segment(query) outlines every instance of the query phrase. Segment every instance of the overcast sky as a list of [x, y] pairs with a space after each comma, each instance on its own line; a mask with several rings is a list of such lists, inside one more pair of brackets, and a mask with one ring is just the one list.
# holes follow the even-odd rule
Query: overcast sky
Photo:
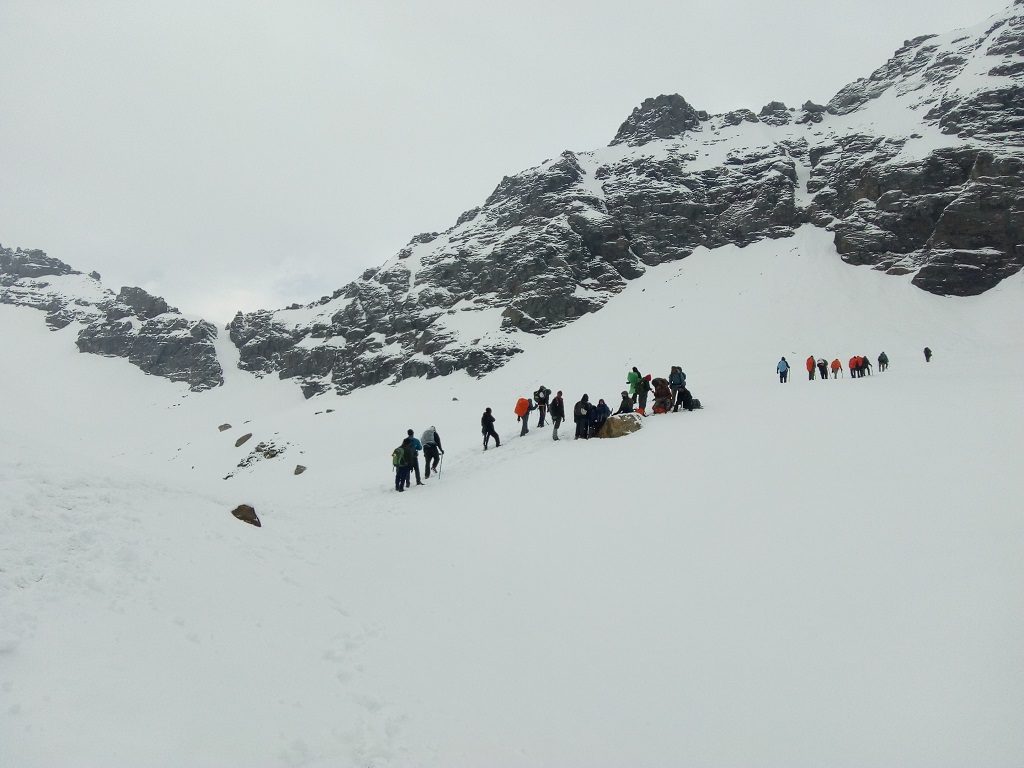
[[825, 103], [841, 86], [879, 66], [907, 38], [973, 24], [1011, 4], [1011, 0], [843, 0], [508, 2], [282, 1], [0, 0], [0, 244], [42, 249], [84, 271], [99, 270], [109, 288], [139, 284], [188, 312], [224, 322], [236, 311], [312, 301], [384, 261], [419, 232], [446, 229], [462, 211], [481, 203], [503, 176], [567, 150], [605, 146], [634, 107], [647, 96], [676, 92], [708, 112], [760, 107], [774, 98], [795, 107], [807, 99]]

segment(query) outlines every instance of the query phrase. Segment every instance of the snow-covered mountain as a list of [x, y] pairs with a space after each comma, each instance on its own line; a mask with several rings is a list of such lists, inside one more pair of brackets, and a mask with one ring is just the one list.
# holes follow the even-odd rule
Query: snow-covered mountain
[[[831, 232], [842, 260], [913, 278], [914, 285], [936, 294], [964, 296], [985, 292], [1024, 264], [1024, 2], [1020, 1], [976, 27], [907, 41], [882, 68], [843, 88], [826, 106], [807, 102], [798, 110], [773, 101], [761, 108], [708, 116], [675, 94], [645, 100], [622, 125], [607, 148], [563, 154], [505, 179], [480, 207], [465, 212], [448, 231], [419, 235], [382, 267], [310, 305], [240, 314], [227, 327], [243, 370], [294, 379], [307, 396], [330, 390], [345, 394], [372, 384], [465, 371], [475, 376], [495, 370], [523, 349], [527, 337], [544, 334], [599, 309], [651, 266], [688, 257], [697, 247], [745, 246], [767, 238], [786, 238], [807, 222]], [[127, 357], [148, 372], [188, 381], [195, 390], [218, 385], [222, 379], [209, 323], [190, 321], [139, 293], [103, 294], [99, 285], [37, 252], [5, 252], [0, 258], [0, 301], [44, 307], [54, 328], [77, 320], [80, 350]], [[24, 275], [26, 259], [36, 265]]]

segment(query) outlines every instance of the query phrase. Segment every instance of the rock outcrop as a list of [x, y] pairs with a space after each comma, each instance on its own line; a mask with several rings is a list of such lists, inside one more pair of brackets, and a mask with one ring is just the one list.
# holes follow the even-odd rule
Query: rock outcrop
[[13, 250], [0, 247], [0, 303], [34, 307], [46, 312], [46, 322], [51, 329], [60, 330], [74, 324], [77, 329], [76, 345], [81, 352], [124, 358], [147, 373], [187, 383], [192, 390], [199, 391], [220, 385], [223, 381], [223, 372], [215, 350], [216, 327], [203, 320], [188, 320], [161, 298], [153, 296], [140, 288], [125, 287], [116, 295], [103, 288], [96, 273], [85, 275], [38, 250]]

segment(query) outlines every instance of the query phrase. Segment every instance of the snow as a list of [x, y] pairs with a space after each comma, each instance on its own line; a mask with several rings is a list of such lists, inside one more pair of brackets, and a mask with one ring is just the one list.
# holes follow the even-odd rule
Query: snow
[[[804, 227], [792, 238], [706, 252], [649, 270], [599, 311], [541, 338], [523, 337], [524, 353], [482, 380], [461, 374], [303, 400], [292, 382], [227, 369], [225, 387], [198, 395], [116, 360], [75, 353], [73, 335], [47, 332], [37, 311], [0, 305], [0, 353], [13, 364], [0, 380], [7, 448], [0, 463], [0, 764], [13, 766], [816, 765], [1019, 765], [1024, 758], [1024, 599], [1024, 519], [1019, 458], [1024, 430], [1021, 274], [976, 298], [932, 297], [901, 279], [841, 263], [826, 233]], [[614, 402], [632, 364], [658, 374], [679, 363], [705, 410], [648, 418], [639, 433], [616, 441], [552, 442], [548, 427], [520, 439], [511, 406], [542, 383], [565, 392], [570, 407], [582, 392]], [[442, 475], [402, 495], [391, 490], [388, 456], [409, 426], [418, 431], [436, 424], [447, 450]], [[799, 374], [804, 357], [876, 356], [885, 349], [891, 370], [862, 380], [804, 381]], [[287, 446], [283, 455], [222, 480], [261, 439]], [[503, 446], [482, 453], [477, 419], [485, 404], [494, 407]], [[260, 530], [236, 521], [228, 512], [245, 501], [264, 521]], [[782, 353], [794, 364], [793, 381], [780, 386], [773, 371]]]

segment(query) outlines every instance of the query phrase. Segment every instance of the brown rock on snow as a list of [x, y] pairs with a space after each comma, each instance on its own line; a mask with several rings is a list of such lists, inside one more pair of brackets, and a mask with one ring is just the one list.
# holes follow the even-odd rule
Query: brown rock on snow
[[306, 471], [307, 467], [304, 466], [300, 464], [301, 465], [296, 465], [295, 469], [294, 470], [294, 475], [299, 475]]
[[219, 424], [218, 430], [221, 432], [228, 430], [232, 428], [232, 424], [225, 423], [220, 425]]
[[637, 431], [642, 428], [642, 417], [636, 414], [622, 414], [609, 417], [598, 433], [598, 437], [603, 438], [615, 438], [627, 435]]
[[261, 523], [253, 507], [249, 505], [243, 504], [232, 510], [232, 515], [236, 518], [242, 521], [257, 527], [261, 527]]
[[239, 447], [249, 440], [252, 436], [252, 433], [246, 433], [246, 434], [237, 439], [235, 443], [235, 447]]

